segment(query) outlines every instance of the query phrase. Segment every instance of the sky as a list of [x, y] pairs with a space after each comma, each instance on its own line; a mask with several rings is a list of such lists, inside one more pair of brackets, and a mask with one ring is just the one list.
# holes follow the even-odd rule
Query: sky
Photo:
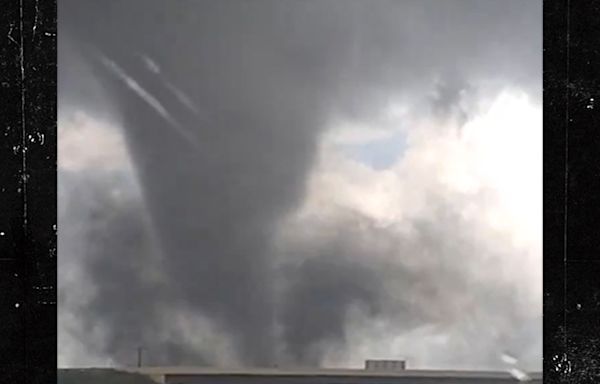
[[172, 365], [361, 367], [366, 358], [404, 358], [412, 368], [509, 369], [503, 354], [514, 356], [524, 370], [542, 370], [542, 224], [541, 1], [492, 0], [356, 1], [178, 1], [178, 6], [154, 0], [113, 0], [100, 9], [92, 0], [62, 0], [59, 6], [59, 142], [59, 366], [118, 366], [135, 364], [138, 346], [144, 346], [146, 363]]

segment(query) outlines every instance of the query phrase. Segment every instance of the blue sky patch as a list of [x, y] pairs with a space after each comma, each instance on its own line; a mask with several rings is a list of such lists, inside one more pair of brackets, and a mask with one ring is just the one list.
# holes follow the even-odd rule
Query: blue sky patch
[[357, 144], [345, 144], [340, 146], [343, 153], [351, 158], [364, 164], [374, 169], [379, 170], [386, 169], [395, 163], [402, 155], [406, 149], [406, 136], [403, 132], [399, 131], [392, 135], [379, 139]]

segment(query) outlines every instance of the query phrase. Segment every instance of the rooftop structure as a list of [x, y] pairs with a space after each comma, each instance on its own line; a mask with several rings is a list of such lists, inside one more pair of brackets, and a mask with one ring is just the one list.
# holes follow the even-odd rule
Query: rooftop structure
[[416, 370], [398, 369], [396, 365], [394, 369], [302, 369], [248, 368], [228, 369], [197, 367], [150, 367], [132, 368], [128, 371], [144, 374], [149, 376], [159, 383], [166, 384], [502, 384], [517, 383], [525, 380], [533, 384], [542, 383], [542, 373], [529, 373], [525, 376], [507, 372], [475, 371], [425, 370]]

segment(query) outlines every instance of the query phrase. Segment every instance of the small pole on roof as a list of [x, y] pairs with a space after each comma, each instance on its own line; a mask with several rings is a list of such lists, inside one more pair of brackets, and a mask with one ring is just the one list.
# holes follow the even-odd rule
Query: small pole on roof
[[144, 349], [142, 346], [138, 346], [137, 351], [137, 366], [138, 368], [142, 366], [142, 359], [143, 349]]

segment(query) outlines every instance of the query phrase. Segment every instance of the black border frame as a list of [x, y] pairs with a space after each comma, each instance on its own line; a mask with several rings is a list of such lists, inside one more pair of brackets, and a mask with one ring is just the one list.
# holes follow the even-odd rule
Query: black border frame
[[56, 0], [13, 0], [4, 2], [0, 25], [1, 35], [5, 38], [1, 46], [0, 65], [0, 112], [3, 128], [0, 143], [0, 326], [0, 383], [50, 383], [56, 381], [56, 216], [56, 131], [56, 35], [57, 31]]
[[600, 63], [600, 1], [545, 0], [544, 5], [544, 263], [543, 269], [544, 275], [544, 381], [548, 383], [600, 383], [600, 235], [600, 132], [597, 127], [600, 122], [600, 106], [594, 98], [600, 97], [600, 82], [596, 77]]

